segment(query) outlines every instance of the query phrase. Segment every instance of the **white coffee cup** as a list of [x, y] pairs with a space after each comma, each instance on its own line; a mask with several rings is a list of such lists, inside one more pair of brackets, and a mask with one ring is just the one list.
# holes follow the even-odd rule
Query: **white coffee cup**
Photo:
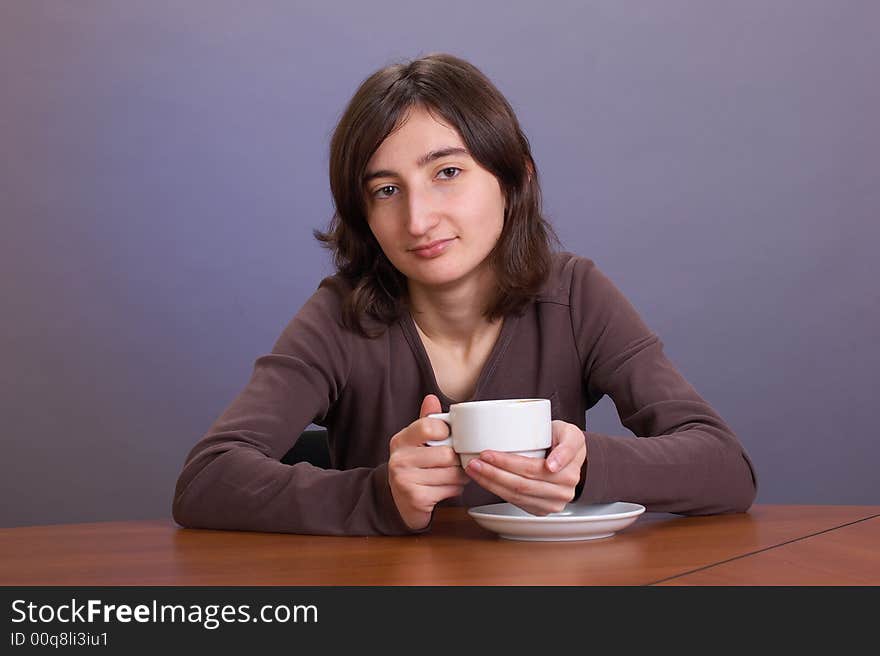
[[427, 415], [431, 418], [441, 419], [450, 426], [451, 434], [447, 439], [426, 442], [431, 446], [452, 446], [460, 458], [462, 467], [466, 467], [469, 461], [485, 450], [508, 452], [529, 457], [544, 457], [552, 442], [551, 419], [551, 404], [549, 399], [504, 399], [498, 400], [475, 401], [452, 404], [448, 413], [438, 413]]

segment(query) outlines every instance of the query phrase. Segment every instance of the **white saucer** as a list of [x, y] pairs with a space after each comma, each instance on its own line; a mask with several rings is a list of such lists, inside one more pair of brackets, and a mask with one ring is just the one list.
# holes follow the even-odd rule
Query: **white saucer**
[[568, 504], [563, 511], [544, 516], [533, 515], [509, 503], [498, 503], [470, 508], [468, 512], [480, 526], [496, 533], [505, 539], [532, 541], [566, 541], [589, 540], [609, 537], [633, 523], [645, 511], [645, 507], [639, 504], [626, 502], [615, 502], [605, 504], [581, 505], [574, 503]]

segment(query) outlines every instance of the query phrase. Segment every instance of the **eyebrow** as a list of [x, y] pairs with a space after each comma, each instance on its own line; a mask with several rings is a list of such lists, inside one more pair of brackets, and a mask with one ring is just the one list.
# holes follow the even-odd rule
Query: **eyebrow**
[[[452, 155], [461, 155], [470, 156], [469, 150], [461, 147], [445, 147], [428, 152], [422, 156], [416, 163], [420, 169], [435, 160]], [[375, 178], [386, 177], [399, 177], [399, 174], [390, 170], [384, 169], [365, 173], [362, 183], [366, 184]]]

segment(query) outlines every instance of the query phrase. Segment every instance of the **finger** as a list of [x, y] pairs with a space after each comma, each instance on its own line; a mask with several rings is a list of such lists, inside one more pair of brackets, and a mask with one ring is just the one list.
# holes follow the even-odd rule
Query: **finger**
[[409, 490], [403, 495], [407, 504], [420, 511], [430, 514], [438, 503], [444, 499], [461, 495], [464, 486], [454, 485], [447, 485], [445, 486], [417, 486]]
[[456, 470], [463, 472], [459, 455], [454, 452], [451, 447], [436, 447], [420, 448], [415, 451], [413, 459], [408, 463], [410, 466], [422, 469], [445, 469]]
[[465, 485], [470, 482], [470, 478], [461, 467], [437, 467], [430, 469], [426, 469], [408, 470], [400, 473], [397, 477], [400, 483], [404, 484], [411, 487], [435, 487], [445, 485]]
[[[484, 465], [478, 470], [469, 465], [467, 470], [469, 475], [483, 488], [516, 506], [530, 513], [537, 515], [544, 515], [563, 510], [567, 502], [574, 496], [566, 491], [561, 491], [552, 497], [536, 496], [527, 493], [525, 488], [501, 482], [489, 471], [490, 465]], [[536, 482], [529, 479], [520, 479], [531, 484]], [[477, 463], [476, 459], [472, 463]]]
[[449, 436], [449, 427], [445, 422], [439, 419], [421, 418], [408, 425], [407, 429], [398, 434], [397, 441], [402, 444], [408, 446], [420, 446], [429, 441], [442, 440]]
[[439, 440], [443, 440], [449, 437], [450, 431], [448, 424], [439, 419], [423, 418], [417, 421], [420, 422], [417, 429], [424, 438], [418, 443], [423, 444], [429, 441]]
[[481, 453], [479, 459], [496, 467], [520, 476], [532, 479], [553, 481], [554, 475], [548, 472], [543, 458], [536, 458], [498, 451], [488, 450]]
[[581, 431], [576, 431], [572, 430], [561, 421], [559, 427], [554, 426], [553, 445], [545, 461], [547, 469], [552, 472], [557, 472], [565, 468], [574, 460], [582, 446], [585, 446], [585, 437]]
[[441, 413], [442, 409], [439, 399], [436, 395], [430, 394], [425, 396], [422, 402], [419, 417], [423, 418], [430, 414]]
[[461, 495], [463, 491], [463, 487], [460, 485], [449, 485], [447, 486], [439, 486], [427, 488], [430, 492], [432, 501], [431, 505], [432, 510], [434, 505], [445, 499]]
[[410, 445], [397, 453], [397, 459], [403, 464], [410, 467], [419, 468], [456, 467], [460, 468], [460, 458], [450, 446], [423, 447], [421, 442], [415, 445]]
[[568, 501], [571, 491], [568, 486], [542, 480], [525, 477], [482, 461], [482, 457], [471, 461], [465, 471], [483, 487], [514, 504], [514, 499], [521, 501], [545, 502]]
[[470, 482], [470, 477], [459, 467], [444, 467], [442, 468], [435, 468], [423, 469], [412, 476], [412, 482], [418, 485], [431, 486], [463, 485]]

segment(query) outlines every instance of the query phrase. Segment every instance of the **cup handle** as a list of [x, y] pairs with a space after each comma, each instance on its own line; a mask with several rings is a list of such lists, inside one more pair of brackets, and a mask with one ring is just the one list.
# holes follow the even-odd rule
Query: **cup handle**
[[[452, 434], [450, 436], [442, 440], [427, 441], [425, 445], [432, 446], [452, 446], [453, 442]], [[451, 425], [449, 417], [450, 413], [435, 413], [427, 415], [428, 418], [439, 419], [443, 421], [449, 425], [451, 430]]]

